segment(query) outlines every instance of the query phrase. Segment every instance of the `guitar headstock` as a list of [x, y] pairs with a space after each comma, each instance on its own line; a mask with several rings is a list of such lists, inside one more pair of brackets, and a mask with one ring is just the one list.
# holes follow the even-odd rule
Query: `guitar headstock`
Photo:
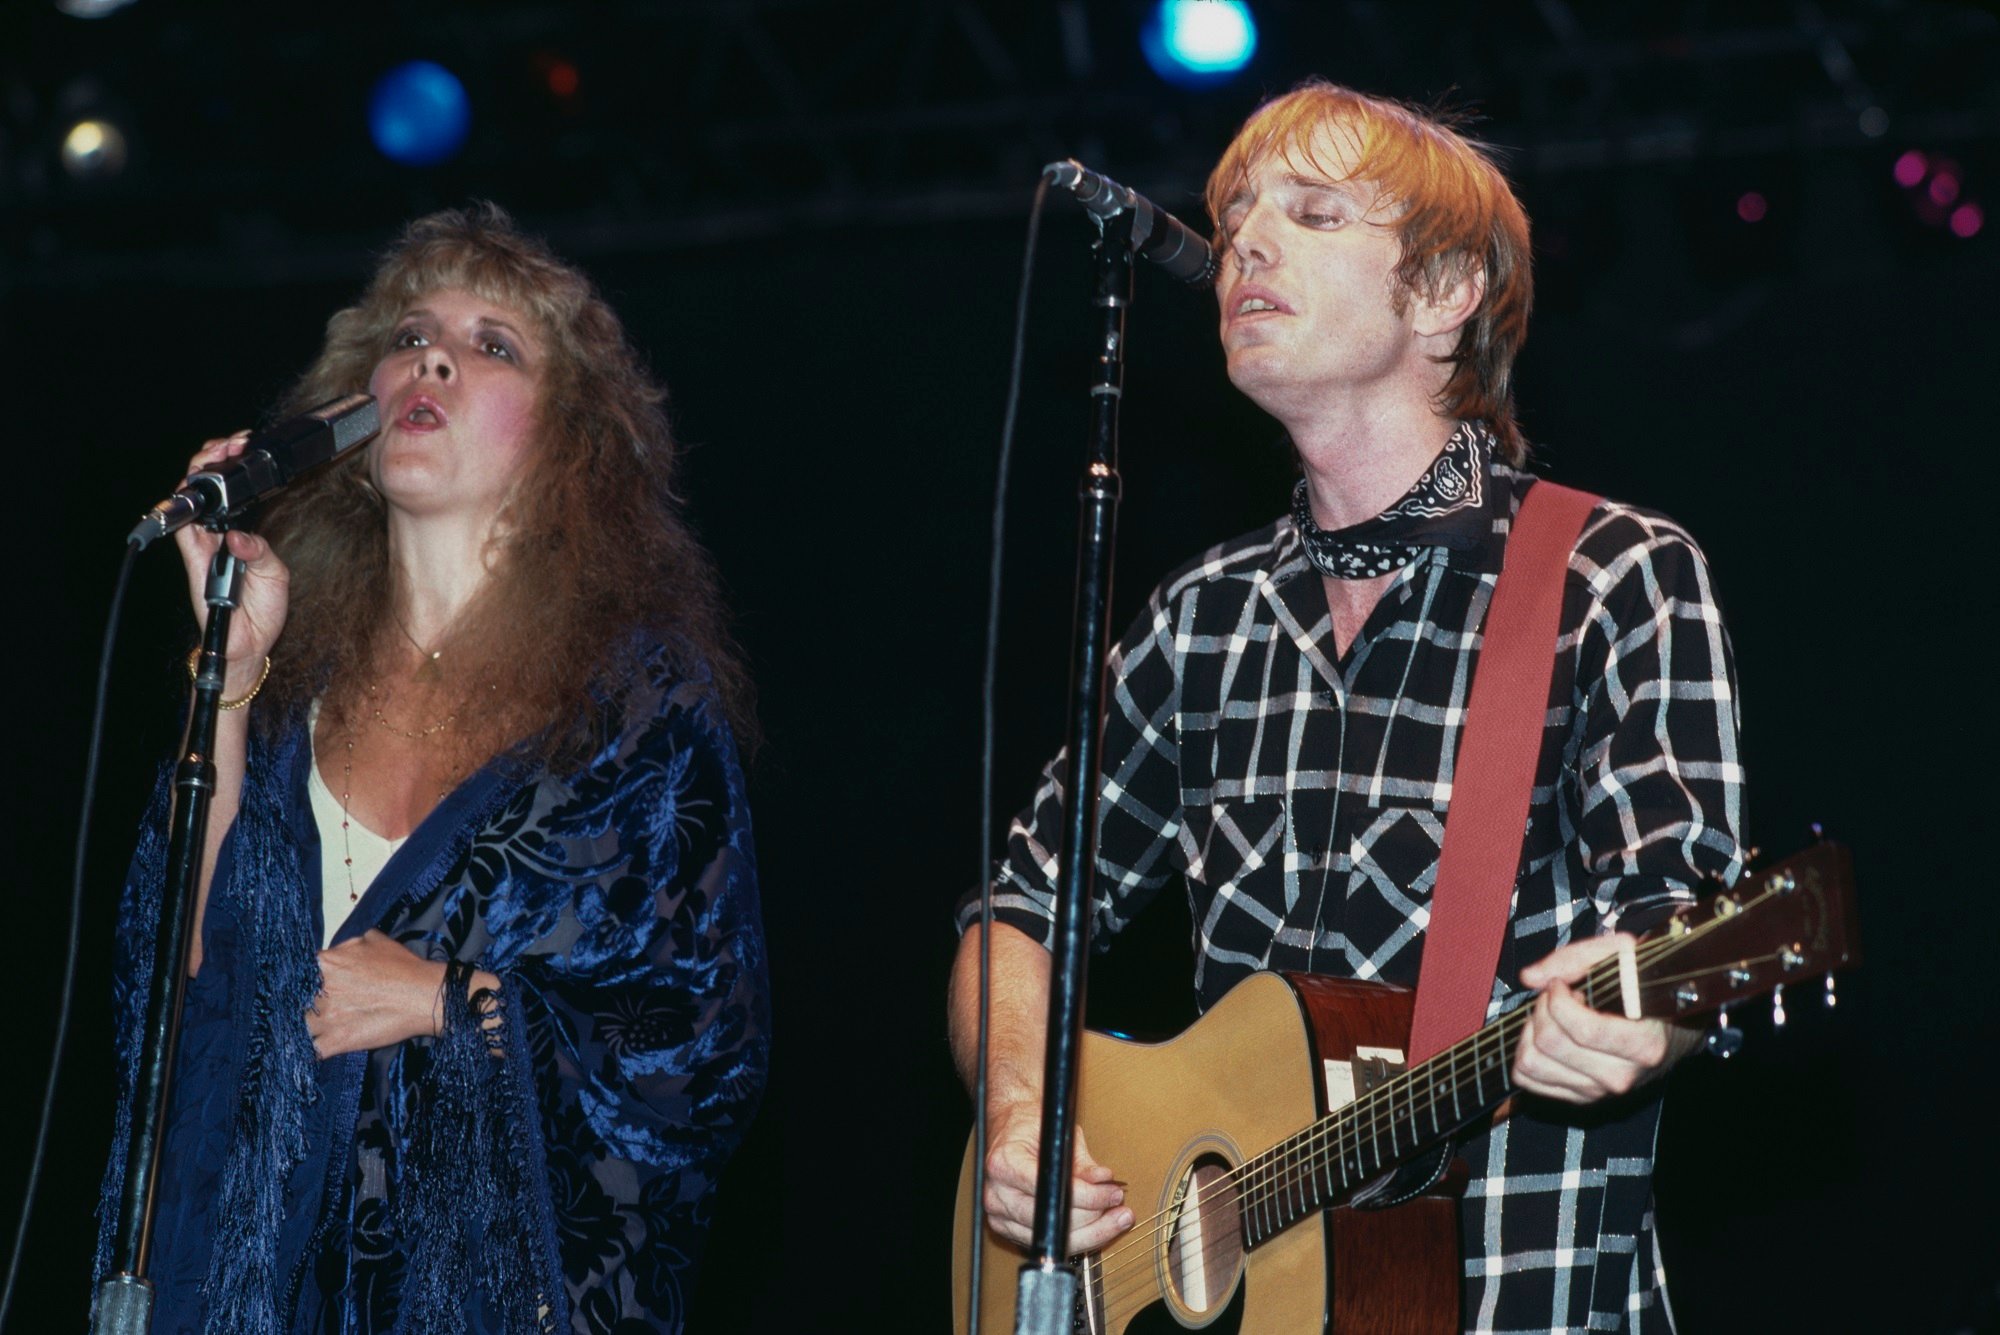
[[1826, 975], [1830, 995], [1832, 973], [1859, 962], [1859, 950], [1849, 854], [1843, 846], [1827, 841], [1743, 878], [1728, 890], [1684, 911], [1638, 945], [1638, 993], [1645, 1015], [1689, 1019], [1767, 992], [1774, 995], [1781, 1024], [1783, 986]]

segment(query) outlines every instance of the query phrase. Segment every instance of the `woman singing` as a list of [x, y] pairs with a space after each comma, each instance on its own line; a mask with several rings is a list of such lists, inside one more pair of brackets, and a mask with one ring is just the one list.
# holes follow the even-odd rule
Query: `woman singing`
[[[763, 1085], [768, 1048], [765, 964], [750, 827], [734, 736], [749, 729], [747, 682], [725, 635], [715, 573], [680, 512], [663, 398], [590, 283], [489, 205], [419, 219], [389, 253], [358, 304], [333, 316], [323, 352], [290, 397], [293, 410], [365, 388], [379, 401], [381, 434], [288, 492], [253, 533], [226, 535], [247, 569], [230, 637], [214, 796], [155, 1229], [155, 1332], [679, 1331], [718, 1173], [742, 1136]], [[166, 784], [146, 820], [122, 907], [116, 988], [121, 1076], [130, 1101], [165, 857]], [[188, 527], [178, 535], [196, 604], [217, 536]], [[118, 1197], [130, 1114], [123, 1106], [104, 1199]], [[195, 467], [241, 452], [242, 433], [204, 446]]]

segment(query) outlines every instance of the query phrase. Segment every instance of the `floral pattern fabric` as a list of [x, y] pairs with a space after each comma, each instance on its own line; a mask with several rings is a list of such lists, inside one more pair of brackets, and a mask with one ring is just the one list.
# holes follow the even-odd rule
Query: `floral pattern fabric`
[[[310, 753], [303, 721], [274, 745], [255, 748], [239, 817], [219, 856], [204, 933], [205, 965], [191, 992], [170, 1123], [155, 1278], [165, 1273], [154, 1330], [577, 1332], [679, 1332], [720, 1169], [739, 1142], [761, 1094], [768, 1058], [767, 977], [749, 820], [734, 742], [705, 682], [676, 676], [662, 651], [623, 697], [622, 721], [591, 760], [566, 778], [498, 760], [444, 800], [383, 869], [333, 943], [377, 927], [428, 959], [465, 961], [501, 977], [498, 1027], [488, 1031], [469, 1005], [448, 1006], [443, 1036], [314, 1062], [298, 1093], [271, 1072], [300, 1050], [305, 1018], [269, 1001], [294, 974], [318, 987], [312, 951], [272, 952], [268, 941], [317, 941], [320, 857], [304, 784]], [[120, 926], [119, 1053], [129, 1091], [144, 1000], [162, 841], [153, 825], [136, 856]], [[283, 1219], [260, 1223], [241, 1201], [281, 1199]], [[106, 1218], [122, 1173], [122, 1143], [106, 1176]]]

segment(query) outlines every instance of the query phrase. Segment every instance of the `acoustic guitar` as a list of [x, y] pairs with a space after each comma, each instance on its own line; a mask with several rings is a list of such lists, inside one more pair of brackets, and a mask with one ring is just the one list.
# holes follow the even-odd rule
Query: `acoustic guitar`
[[[1098, 1335], [1183, 1328], [1276, 1335], [1457, 1332], [1460, 1262], [1455, 1215], [1464, 1172], [1451, 1173], [1450, 1138], [1509, 1099], [1511, 1058], [1528, 1008], [1514, 1009], [1414, 1068], [1404, 1061], [1413, 994], [1403, 989], [1315, 975], [1261, 973], [1244, 980], [1179, 1037], [1154, 1045], [1086, 1033], [1079, 1077], [1079, 1119], [1099, 1160], [1121, 1172], [1137, 1224], [1103, 1249], [1075, 1258], [1079, 1295], [1073, 1330]], [[1769, 991], [1782, 1024], [1785, 988], [1821, 978], [1831, 1000], [1833, 972], [1859, 960], [1848, 854], [1838, 844], [1824, 843], [1742, 880], [1595, 967], [1575, 991], [1593, 1008], [1688, 1020]], [[1022, 1252], [986, 1230], [979, 1325], [983, 1335], [1010, 1335]], [[954, 1245], [954, 1322], [959, 1335], [969, 1326], [971, 1183], [976, 1144], [968, 1144], [960, 1179]]]

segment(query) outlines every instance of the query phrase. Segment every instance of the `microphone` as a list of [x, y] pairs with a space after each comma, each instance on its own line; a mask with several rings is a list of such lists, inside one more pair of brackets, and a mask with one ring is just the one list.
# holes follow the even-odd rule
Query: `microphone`
[[1210, 285], [1218, 274], [1219, 264], [1209, 244], [1174, 216], [1131, 189], [1068, 159], [1046, 165], [1042, 174], [1051, 185], [1069, 190], [1099, 221], [1125, 211], [1133, 212], [1132, 245], [1135, 252], [1158, 264], [1179, 279], [1194, 285]]
[[192, 474], [176, 492], [150, 509], [128, 535], [127, 543], [142, 549], [158, 538], [193, 523], [234, 518], [262, 498], [281, 489], [301, 473], [330, 460], [374, 436], [380, 428], [379, 412], [373, 396], [361, 392], [336, 399], [266, 430], [252, 433], [242, 454]]

